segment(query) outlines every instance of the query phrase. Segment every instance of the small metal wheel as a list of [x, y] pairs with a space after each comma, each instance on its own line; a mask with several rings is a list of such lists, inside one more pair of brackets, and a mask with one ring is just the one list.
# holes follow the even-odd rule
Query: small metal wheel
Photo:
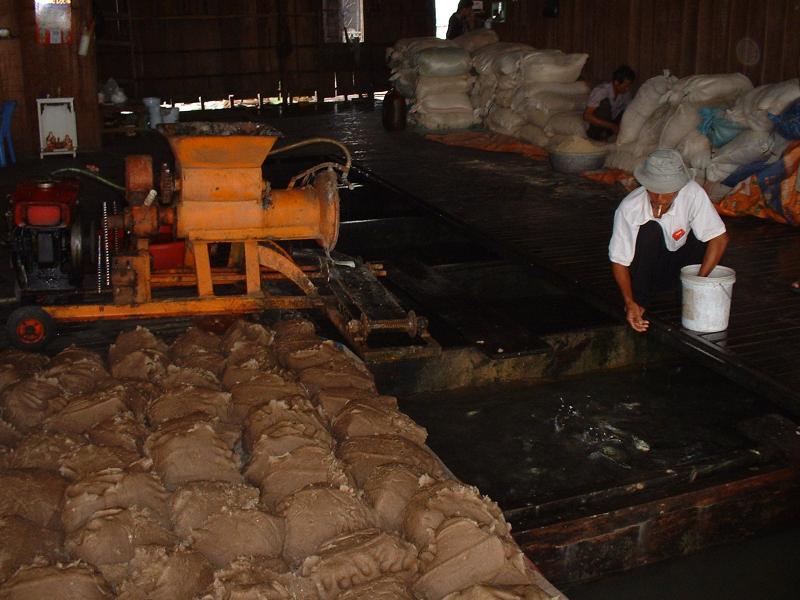
[[55, 330], [55, 325], [51, 317], [41, 308], [34, 306], [24, 306], [13, 311], [7, 320], [6, 327], [10, 343], [15, 347], [22, 350], [35, 351], [44, 348], [53, 337]]

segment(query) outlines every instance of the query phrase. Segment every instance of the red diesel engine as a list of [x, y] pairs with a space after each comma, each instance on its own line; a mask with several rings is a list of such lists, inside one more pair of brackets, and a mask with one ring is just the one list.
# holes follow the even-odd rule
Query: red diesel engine
[[18, 294], [66, 291], [71, 291], [81, 286], [84, 271], [93, 258], [92, 247], [94, 240], [89, 228], [84, 226], [80, 217], [79, 182], [73, 179], [39, 180], [19, 183], [11, 196], [11, 207], [9, 215], [9, 239], [12, 263], [16, 273]]

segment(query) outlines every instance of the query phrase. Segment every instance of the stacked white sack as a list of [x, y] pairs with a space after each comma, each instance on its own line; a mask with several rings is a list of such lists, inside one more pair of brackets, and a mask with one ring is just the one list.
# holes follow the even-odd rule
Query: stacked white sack
[[[472, 103], [477, 117], [484, 118], [495, 103], [495, 97], [499, 87], [501, 94], [501, 104], [510, 89], [511, 93], [519, 87], [519, 63], [522, 57], [529, 53], [534, 51], [534, 47], [524, 44], [500, 42], [482, 47], [475, 52], [472, 61], [472, 65], [477, 75], [477, 79], [471, 94]], [[510, 108], [510, 97], [509, 102], [505, 108]]]
[[586, 54], [565, 54], [558, 50], [529, 50], [519, 58], [517, 70], [509, 80], [514, 82], [513, 86], [502, 87], [498, 84], [494, 105], [490, 111], [485, 124], [491, 129], [515, 136], [540, 146], [547, 146], [552, 136], [585, 136], [582, 114], [586, 104], [589, 90], [586, 84], [577, 80], [588, 57]]
[[411, 121], [426, 129], [432, 130], [445, 129], [462, 129], [471, 126], [475, 121], [469, 95], [474, 79], [469, 73], [471, 66], [471, 59], [467, 51], [459, 47], [449, 48], [428, 48], [415, 54], [411, 62], [418, 76], [412, 107], [409, 111]]
[[444, 40], [434, 37], [417, 37], [415, 38], [404, 38], [395, 43], [393, 47], [387, 48], [386, 55], [387, 64], [391, 71], [390, 80], [397, 91], [405, 98], [413, 97], [417, 81], [417, 72], [413, 65], [413, 58], [417, 53], [430, 48], [457, 48], [457, 44], [451, 40]]
[[462, 48], [472, 55], [477, 51], [485, 46], [497, 43], [499, 39], [495, 31], [484, 28], [480, 28], [475, 30], [465, 33], [457, 37], [452, 40], [455, 44]]
[[741, 124], [749, 129], [761, 131], [772, 131], [774, 124], [766, 115], [771, 114], [776, 115], [781, 113], [800, 97], [800, 81], [796, 78], [779, 83], [763, 85], [753, 89], [738, 98], [733, 107], [726, 112], [726, 119]]
[[711, 161], [711, 145], [708, 138], [696, 129], [701, 124], [700, 108], [706, 106], [731, 106], [739, 96], [752, 89], [752, 82], [742, 74], [696, 75], [677, 80], [666, 74], [652, 78], [644, 83], [623, 116], [616, 146], [607, 156], [605, 166], [611, 168], [619, 168], [630, 172], [653, 151], [658, 148], [675, 148], [681, 153], [687, 165], [700, 171], [706, 169]]
[[714, 150], [706, 172], [706, 180], [713, 182], [721, 182], [742, 166], [759, 161], [770, 163], [780, 159], [789, 142], [774, 131], [774, 124], [766, 114], [779, 114], [800, 97], [800, 82], [796, 78], [779, 83], [760, 86], [738, 97], [734, 104], [725, 114], [727, 119], [746, 127], [739, 135], [730, 142]]

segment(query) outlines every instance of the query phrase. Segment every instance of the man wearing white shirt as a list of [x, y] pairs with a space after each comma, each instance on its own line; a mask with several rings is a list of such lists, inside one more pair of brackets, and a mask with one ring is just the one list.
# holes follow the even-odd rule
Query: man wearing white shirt
[[583, 118], [587, 123], [587, 136], [592, 139], [600, 141], [606, 141], [612, 136], [618, 133], [623, 113], [631, 100], [631, 87], [636, 77], [635, 72], [627, 65], [622, 65], [614, 71], [611, 81], [602, 83], [593, 88], [589, 95], [586, 108], [583, 114]]
[[695, 182], [686, 168], [679, 153], [674, 150], [662, 149], [654, 152], [634, 170], [634, 176], [642, 185], [623, 199], [615, 213], [613, 233], [609, 246], [609, 255], [612, 265], [612, 271], [625, 303], [626, 320], [635, 331], [642, 332], [648, 330], [649, 322], [642, 317], [652, 295], [677, 286], [681, 267], [691, 264], [701, 264], [698, 276], [707, 276], [719, 262], [727, 246], [728, 238], [725, 226], [704, 190]]

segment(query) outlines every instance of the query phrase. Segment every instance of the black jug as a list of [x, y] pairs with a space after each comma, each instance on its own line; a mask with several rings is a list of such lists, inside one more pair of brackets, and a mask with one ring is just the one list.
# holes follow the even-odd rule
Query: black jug
[[393, 86], [386, 94], [383, 101], [383, 111], [382, 115], [384, 128], [388, 131], [400, 131], [405, 129], [406, 125], [406, 106], [405, 99]]

